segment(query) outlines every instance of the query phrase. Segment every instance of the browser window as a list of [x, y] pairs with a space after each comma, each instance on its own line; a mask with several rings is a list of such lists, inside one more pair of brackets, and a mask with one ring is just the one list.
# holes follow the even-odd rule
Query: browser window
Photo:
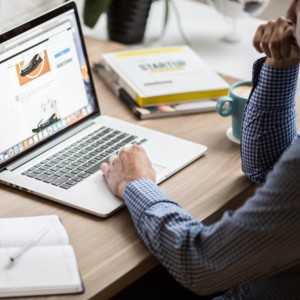
[[0, 83], [2, 111], [6, 112], [0, 120], [0, 126], [5, 129], [0, 145], [0, 163], [5, 162], [21, 152], [39, 143], [80, 120], [94, 111], [93, 102], [89, 93], [89, 79], [82, 49], [76, 41], [80, 38], [74, 20], [75, 16], [69, 13], [38, 27], [21, 35], [18, 39], [11, 40], [2, 45], [0, 56]]

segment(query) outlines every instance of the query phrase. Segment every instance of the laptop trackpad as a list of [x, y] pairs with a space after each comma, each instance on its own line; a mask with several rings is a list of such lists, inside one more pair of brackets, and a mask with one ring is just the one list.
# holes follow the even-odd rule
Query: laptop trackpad
[[156, 174], [160, 174], [162, 172], [166, 169], [166, 167], [153, 163], [152, 164], [152, 165], [156, 172]]

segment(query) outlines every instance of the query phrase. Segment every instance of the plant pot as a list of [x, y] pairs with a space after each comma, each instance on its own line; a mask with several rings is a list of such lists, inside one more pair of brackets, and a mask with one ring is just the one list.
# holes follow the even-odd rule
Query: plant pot
[[122, 43], [127, 44], [134, 44], [139, 43], [143, 40], [147, 22], [152, 0], [112, 0], [112, 1], [107, 11], [107, 23], [108, 35], [111, 40]]

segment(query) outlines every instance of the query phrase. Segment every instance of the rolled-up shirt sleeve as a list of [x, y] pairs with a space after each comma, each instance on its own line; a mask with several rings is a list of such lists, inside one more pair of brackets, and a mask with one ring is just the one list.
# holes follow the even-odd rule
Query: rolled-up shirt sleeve
[[249, 179], [257, 183], [263, 183], [267, 175], [281, 155], [287, 148], [297, 137], [295, 101], [296, 97], [299, 66], [280, 68], [270, 66], [264, 63], [265, 57], [254, 63], [253, 74], [253, 90], [245, 108], [242, 128], [241, 145], [242, 169]]

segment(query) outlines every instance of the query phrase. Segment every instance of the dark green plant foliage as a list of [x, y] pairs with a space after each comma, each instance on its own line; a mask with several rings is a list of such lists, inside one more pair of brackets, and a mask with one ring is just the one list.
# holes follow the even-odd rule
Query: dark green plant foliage
[[[112, 0], [85, 0], [84, 6], [83, 17], [84, 22], [88, 27], [93, 28], [96, 24], [100, 16], [103, 12], [106, 12]], [[167, 22], [169, 13], [168, 0], [165, 0], [166, 9], [165, 10], [164, 28]], [[150, 0], [153, 2], [159, 0]]]
[[88, 27], [93, 28], [96, 24], [101, 14], [106, 11], [110, 4], [112, 0], [85, 0], [83, 15], [83, 18], [84, 22]]

